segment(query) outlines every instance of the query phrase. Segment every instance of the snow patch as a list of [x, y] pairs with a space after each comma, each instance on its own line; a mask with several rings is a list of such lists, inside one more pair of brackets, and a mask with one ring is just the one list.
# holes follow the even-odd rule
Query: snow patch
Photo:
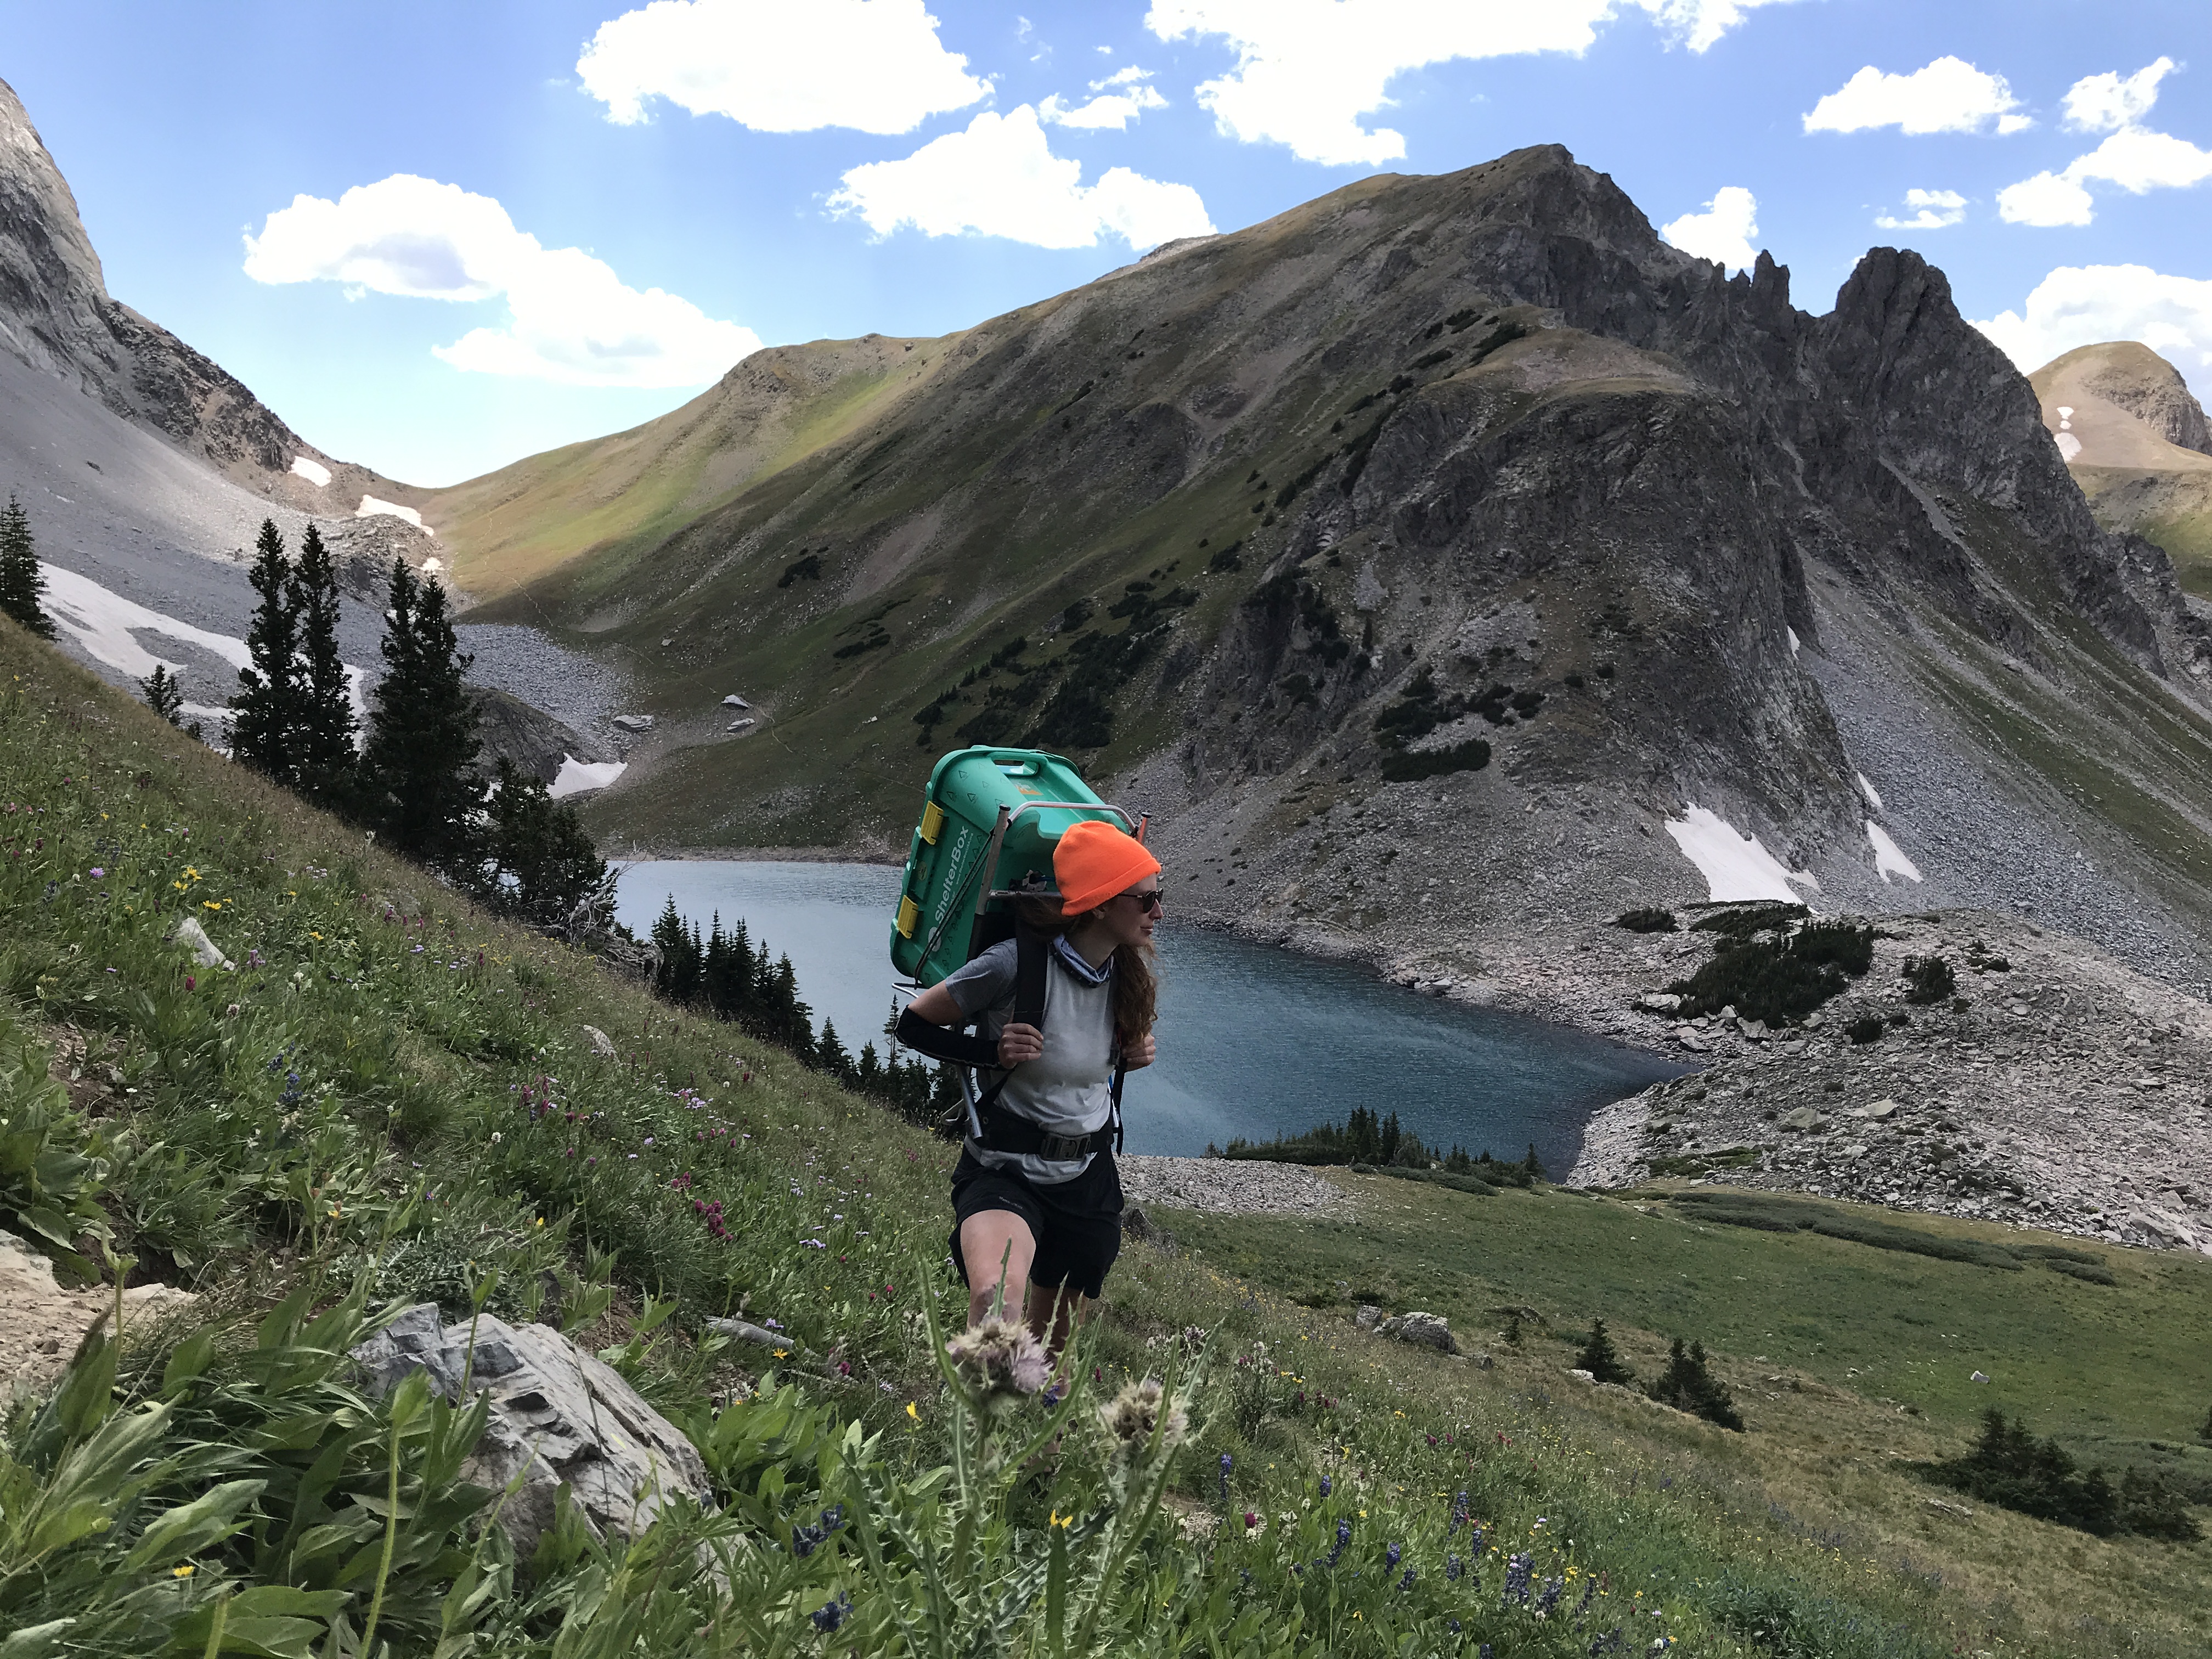
[[307, 457], [302, 455], [295, 457], [289, 470], [292, 474], [303, 477], [319, 488], [327, 487], [331, 480], [332, 475], [330, 469]]
[[1869, 804], [1877, 811], [1883, 811], [1883, 803], [1875, 787], [1862, 772], [1855, 774], [1857, 787]]
[[1808, 872], [1791, 872], [1765, 848], [1757, 836], [1741, 836], [1727, 821], [1706, 809], [1691, 804], [1680, 820], [1668, 820], [1665, 826], [1684, 856], [1695, 865], [1708, 884], [1711, 902], [1765, 900], [1795, 902], [1799, 896], [1789, 884], [1797, 882], [1819, 889], [1818, 879]]
[[1879, 823], [1869, 818], [1866, 823], [1866, 832], [1875, 854], [1878, 874], [1884, 884], [1889, 884], [1892, 874], [1896, 874], [1917, 884], [1923, 880], [1922, 873]]
[[[82, 574], [42, 562], [40, 566], [46, 580], [45, 604], [59, 628], [68, 630], [87, 656], [136, 680], [149, 677], [157, 663], [177, 673], [189, 665], [155, 656], [137, 637], [144, 632], [198, 647], [242, 669], [251, 665], [245, 641], [202, 629], [129, 600]], [[365, 732], [368, 721], [367, 678], [363, 668], [347, 665], [349, 696], [356, 720]], [[228, 721], [229, 709], [186, 702], [179, 711], [186, 716]]]
[[1784, 627], [1790, 650], [1794, 659], [1798, 655], [1801, 648], [1799, 638], [1791, 628]]
[[612, 784], [627, 769], [627, 763], [619, 761], [598, 763], [580, 763], [564, 753], [562, 765], [556, 779], [548, 790], [549, 797], [556, 799], [605, 787]]
[[130, 601], [90, 579], [42, 561], [39, 566], [46, 583], [46, 605], [57, 623], [73, 635], [87, 656], [134, 679], [149, 677], [158, 663], [177, 672], [187, 665], [155, 657], [136, 637], [139, 631], [152, 633], [199, 647], [243, 669], [251, 661], [244, 640], [204, 630]]
[[2082, 445], [2078, 437], [2069, 431], [2062, 430], [2056, 436], [2056, 441], [2064, 460], [2070, 464], [2081, 452]]
[[356, 510], [356, 517], [386, 515], [398, 518], [418, 530], [425, 530], [419, 510], [386, 501], [371, 495], [364, 495]]

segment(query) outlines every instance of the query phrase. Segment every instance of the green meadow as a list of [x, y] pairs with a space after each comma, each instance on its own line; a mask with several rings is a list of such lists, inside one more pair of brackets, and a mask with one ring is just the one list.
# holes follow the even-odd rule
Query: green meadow
[[[197, 1292], [190, 1310], [95, 1332], [59, 1380], [11, 1404], [0, 1439], [0, 1656], [244, 1653], [293, 1656], [713, 1654], [1702, 1655], [1918, 1659], [1951, 1653], [2185, 1656], [2212, 1645], [2205, 1546], [2085, 1534], [1941, 1495], [1906, 1466], [1961, 1450], [1985, 1401], [2114, 1462], [2152, 1455], [2199, 1477], [2207, 1336], [2201, 1265], [2095, 1248], [2113, 1283], [1882, 1250], [1841, 1238], [1720, 1226], [1657, 1193], [1601, 1200], [1547, 1189], [1484, 1200], [1382, 1178], [1345, 1177], [1360, 1210], [1348, 1223], [1170, 1216], [1178, 1247], [1130, 1246], [1054, 1402], [987, 1382], [941, 1358], [945, 1322], [964, 1301], [944, 1267], [950, 1151], [742, 1030], [662, 1006], [586, 956], [501, 923], [169, 728], [9, 626], [0, 629], [0, 1227], [34, 1238], [93, 1301], [153, 1279]], [[365, 1397], [343, 1352], [400, 1306], [548, 1322], [614, 1366], [700, 1446], [714, 1490], [629, 1541], [560, 1526], [525, 1553], [492, 1523], [504, 1499], [467, 1479], [477, 1413], [413, 1388]], [[1563, 1373], [1591, 1316], [1646, 1376], [1673, 1334], [1703, 1339], [1749, 1424], [1737, 1435]], [[1488, 1368], [1358, 1333], [1350, 1315], [1361, 1298], [1446, 1313]], [[708, 1319], [776, 1320], [775, 1349], [732, 1343]], [[202, 965], [173, 935], [198, 920], [231, 965]]]

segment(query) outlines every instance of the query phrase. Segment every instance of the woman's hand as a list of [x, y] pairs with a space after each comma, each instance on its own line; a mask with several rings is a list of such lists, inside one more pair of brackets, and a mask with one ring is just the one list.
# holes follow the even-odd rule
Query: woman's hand
[[1043, 1052], [1042, 1033], [1036, 1026], [1017, 1022], [1006, 1025], [998, 1040], [998, 1052], [1001, 1068], [1009, 1069], [1024, 1061], [1036, 1059]]
[[1121, 1062], [1127, 1070], [1141, 1069], [1155, 1062], [1157, 1049], [1156, 1041], [1152, 1034], [1148, 1032], [1125, 1051]]

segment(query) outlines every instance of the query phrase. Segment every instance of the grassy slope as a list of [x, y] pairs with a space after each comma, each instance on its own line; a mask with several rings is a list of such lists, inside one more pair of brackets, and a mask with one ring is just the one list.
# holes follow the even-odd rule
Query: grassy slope
[[2069, 469], [2083, 489], [2100, 523], [2108, 528], [2134, 532], [2161, 547], [2172, 560], [2184, 591], [2202, 599], [2212, 599], [2212, 471], [2145, 471], [2108, 466], [2076, 465]]
[[[682, 1328], [743, 1297], [792, 1326], [796, 1356], [841, 1356], [854, 1374], [799, 1373], [809, 1393], [890, 1437], [893, 1456], [925, 1465], [940, 1454], [933, 1384], [906, 1324], [916, 1261], [941, 1260], [945, 1151], [732, 1031], [663, 1011], [580, 958], [446, 902], [422, 876], [227, 766], [4, 624], [0, 632], [0, 985], [16, 1021], [87, 1049], [76, 1094], [120, 1159], [105, 1202], [123, 1245], [164, 1273], [219, 1291], [212, 1304], [250, 1313], [315, 1268], [358, 1261], [382, 1239], [380, 1292], [458, 1300], [490, 1267], [515, 1312], [586, 1243], [616, 1252], [619, 1316], [649, 1291], [678, 1298]], [[1438, 1573], [1449, 1492], [1468, 1487], [1494, 1547], [1476, 1563], [1494, 1599], [1503, 1548], [1531, 1548], [1539, 1569], [1595, 1575], [1600, 1620], [1686, 1638], [1692, 1652], [1930, 1653], [2002, 1640], [2010, 1652], [2180, 1654], [2203, 1647], [2203, 1553], [2127, 1540], [2106, 1544], [1991, 1512], [1961, 1524], [1935, 1515], [1886, 1461], [1960, 1443], [1939, 1390], [1917, 1425], [1852, 1391], [1816, 1395], [1822, 1426], [1729, 1436], [1630, 1401], [1570, 1392], [1553, 1352], [1483, 1370], [1394, 1347], [1228, 1275], [1252, 1229], [1285, 1228], [1267, 1273], [1301, 1259], [1295, 1223], [1193, 1224], [1230, 1259], [1130, 1250], [1110, 1297], [1100, 1358], [1107, 1379], [1158, 1363], [1149, 1346], [1189, 1323], [1221, 1324], [1237, 1353], [1268, 1342], [1292, 1376], [1242, 1366], [1188, 1467], [1186, 1510], [1219, 1506], [1215, 1454], [1236, 1460], [1226, 1508], [1291, 1517], [1189, 1566], [1312, 1650], [1395, 1653], [1399, 1637], [1447, 1650], [1442, 1613], [1463, 1594], [1468, 1620], [1494, 1618]], [[1627, 1211], [1564, 1196], [1466, 1200], [1390, 1186], [1348, 1246], [1408, 1273], [1446, 1273], [1456, 1246], [1549, 1274], [1561, 1316], [1667, 1277]], [[1729, 1346], [1753, 1318], [1847, 1322], [1806, 1301], [1881, 1304], [1896, 1264], [1838, 1244], [1678, 1230], [1686, 1252], [1672, 1271], [1713, 1279], [1732, 1259], [1751, 1288], [1697, 1288], [1735, 1304], [1706, 1329], [1740, 1385], [1748, 1371]], [[2015, 1349], [2038, 1342], [2033, 1322], [2101, 1306], [2148, 1313], [2160, 1262], [2128, 1265], [2118, 1294], [2017, 1274]], [[1339, 1516], [1355, 1527], [1355, 1562], [1401, 1539], [1425, 1574], [1419, 1593], [1391, 1590], [1382, 1572], [1338, 1582], [1286, 1573], [1284, 1557], [1320, 1554]], [[678, 1340], [647, 1361], [642, 1385], [671, 1410], [698, 1406], [744, 1359]], [[163, 938], [186, 906], [243, 964], [236, 975], [194, 970]], [[1589, 1638], [1514, 1615], [1500, 1652], [1580, 1652]], [[1923, 1328], [1886, 1321], [1892, 1366], [1959, 1356]], [[694, 1193], [725, 1200], [737, 1243], [717, 1244], [696, 1224]], [[559, 1110], [533, 1124], [515, 1090], [550, 1074]], [[2148, 1382], [2111, 1395], [2116, 1424], [2135, 1426]], [[618, 1058], [592, 1060], [579, 1030], [587, 1021], [614, 1036]], [[1305, 1509], [1321, 1470], [1335, 1476], [1336, 1498]], [[1668, 1619], [1638, 1626], [1629, 1604], [1662, 1605]]]
[[949, 340], [818, 342], [765, 352], [731, 375], [747, 381], [735, 389], [726, 381], [670, 414], [632, 429], [539, 454], [436, 493], [425, 507], [452, 555], [456, 581], [478, 599], [494, 599], [592, 553], [619, 571], [695, 520], [728, 502], [755, 481], [774, 477], [840, 439], [944, 360]]

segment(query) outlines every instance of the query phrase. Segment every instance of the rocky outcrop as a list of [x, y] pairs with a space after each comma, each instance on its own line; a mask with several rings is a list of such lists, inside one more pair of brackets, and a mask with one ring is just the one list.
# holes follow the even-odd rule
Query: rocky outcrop
[[[1623, 945], [1647, 965], [1615, 979], [1619, 1035], [1673, 1048], [1701, 1069], [1602, 1109], [1593, 1121], [1568, 1182], [1589, 1188], [1634, 1185], [1657, 1176], [1813, 1194], [2049, 1229], [2122, 1244], [2212, 1251], [2212, 1008], [2134, 973], [2075, 940], [2002, 915], [1948, 913], [1884, 922], [1870, 973], [1800, 1027], [1771, 1030], [1723, 1014], [1684, 1019], [1677, 1011], [1645, 1007], [1637, 991], [1685, 975], [1710, 950], [1699, 936], [1651, 935]], [[1954, 971], [1956, 996], [1916, 1004], [1900, 972], [1911, 957], [1941, 957]]]
[[672, 1497], [680, 1493], [704, 1505], [714, 1499], [704, 1464], [692, 1444], [610, 1367], [543, 1324], [512, 1327], [489, 1316], [444, 1326], [434, 1304], [420, 1304], [404, 1310], [369, 1341], [350, 1351], [369, 1388], [380, 1395], [419, 1370], [439, 1395], [452, 1400], [487, 1393], [491, 1401], [489, 1425], [464, 1474], [497, 1492], [520, 1481], [499, 1509], [499, 1523], [525, 1556], [554, 1520], [557, 1493], [565, 1486], [577, 1512], [598, 1537], [635, 1538], [653, 1522]]
[[[0, 81], [0, 349], [83, 392], [119, 417], [151, 430], [223, 476], [281, 506], [349, 520], [364, 495], [414, 506], [425, 494], [325, 454], [295, 433], [233, 374], [108, 293], [100, 261], [84, 230], [73, 193], [13, 89]], [[331, 475], [323, 485], [291, 471], [302, 456]]]

